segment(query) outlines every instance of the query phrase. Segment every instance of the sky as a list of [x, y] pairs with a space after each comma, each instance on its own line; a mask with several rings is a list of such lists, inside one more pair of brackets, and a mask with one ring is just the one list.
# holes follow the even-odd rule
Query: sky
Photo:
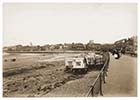
[[24, 45], [28, 45], [31, 43], [34, 45], [56, 44], [59, 43], [70, 43], [75, 42], [86, 43], [90, 40], [94, 40], [94, 42], [99, 43], [112, 43], [120, 39], [126, 38], [137, 35], [137, 4], [133, 3], [79, 3], [5, 3], [3, 6], [3, 45], [6, 46], [21, 44]]

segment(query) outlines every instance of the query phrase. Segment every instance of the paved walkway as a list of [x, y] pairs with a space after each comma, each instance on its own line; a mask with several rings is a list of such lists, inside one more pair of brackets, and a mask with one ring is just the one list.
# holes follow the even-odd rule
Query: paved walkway
[[137, 58], [133, 57], [125, 56], [124, 55], [118, 60], [114, 59], [114, 58], [112, 55], [110, 61], [110, 65], [108, 66], [110, 66], [108, 74], [108, 77], [106, 79], [107, 83], [103, 85], [103, 90], [104, 96], [114, 96], [112, 97], [121, 96], [121, 97], [136, 96], [137, 94], [137, 76], [136, 78], [137, 70]]

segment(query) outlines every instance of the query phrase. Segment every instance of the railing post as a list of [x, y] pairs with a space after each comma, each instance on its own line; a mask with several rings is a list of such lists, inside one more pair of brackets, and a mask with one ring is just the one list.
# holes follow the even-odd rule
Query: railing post
[[91, 96], [94, 97], [94, 86], [92, 86], [91, 92]]
[[103, 71], [103, 79], [104, 83], [106, 83], [105, 78], [106, 71]]
[[102, 73], [100, 73], [100, 95], [103, 96], [102, 85]]

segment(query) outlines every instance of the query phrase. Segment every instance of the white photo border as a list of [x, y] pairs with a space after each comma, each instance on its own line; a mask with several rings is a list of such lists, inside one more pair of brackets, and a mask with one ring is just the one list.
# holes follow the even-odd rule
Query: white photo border
[[[138, 100], [140, 99], [140, 91], [139, 93], [140, 88], [139, 83], [140, 85], [140, 71], [139, 73], [140, 69], [139, 67], [140, 65], [140, 54], [139, 56], [140, 50], [139, 42], [140, 38], [140, 12], [139, 14], [140, 10], [140, 0], [1, 0], [0, 3], [0, 49], [1, 47], [0, 52], [0, 56], [1, 54], [0, 59], [0, 100], [32, 100], [32, 99], [36, 100], [40, 99], [38, 100], [47, 100], [45, 99], [53, 100], [57, 99], [58, 100], [63, 100], [61, 99], [65, 100], [65, 99], [69, 100], [73, 99], [74, 100], [78, 100], [76, 99], [81, 100], [89, 99], [104, 100], [116, 100], [114, 99], [118, 100], [118, 99], [122, 100], [126, 100], [130, 99], [135, 100], [133, 99]], [[51, 98], [44, 97], [24, 98], [11, 98], [3, 97], [3, 79], [2, 75], [3, 71], [2, 71], [3, 69], [2, 58], [3, 60], [2, 56], [3, 40], [3, 4], [5, 3], [136, 3], [138, 4], [137, 17], [138, 22], [137, 24], [137, 28], [138, 44], [138, 51], [137, 68], [137, 97], [100, 97], [94, 98], [88, 97], [90, 98], [83, 97], [85, 98], [81, 97], [77, 98], [71, 97], [67, 98], [63, 97], [64, 98], [59, 97], [55, 97]]]

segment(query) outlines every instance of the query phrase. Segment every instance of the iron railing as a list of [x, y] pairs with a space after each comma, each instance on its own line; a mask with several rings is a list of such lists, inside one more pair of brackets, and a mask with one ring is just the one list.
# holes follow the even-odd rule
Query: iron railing
[[107, 75], [108, 67], [110, 59], [109, 53], [105, 53], [103, 54], [105, 58], [106, 59], [104, 64], [102, 68], [94, 81], [91, 85], [89, 90], [87, 94], [86, 95], [86, 96], [90, 96], [93, 97], [98, 96], [99, 93], [102, 97], [103, 95], [103, 88], [102, 87], [103, 83], [106, 83], [105, 78]]

